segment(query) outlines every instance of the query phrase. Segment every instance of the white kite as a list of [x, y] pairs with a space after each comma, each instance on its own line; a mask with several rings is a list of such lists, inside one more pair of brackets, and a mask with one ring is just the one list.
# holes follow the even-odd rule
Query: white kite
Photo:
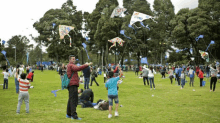
[[141, 22], [147, 19], [151, 19], [155, 22], [157, 21], [154, 21], [154, 17], [153, 17], [149, 15], [134, 11], [133, 15], [132, 16], [130, 21], [130, 25], [133, 25], [134, 23], [139, 21], [140, 22]]

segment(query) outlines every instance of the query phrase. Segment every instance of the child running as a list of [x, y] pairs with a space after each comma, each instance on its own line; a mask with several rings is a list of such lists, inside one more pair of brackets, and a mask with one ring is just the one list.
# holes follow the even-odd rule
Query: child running
[[120, 72], [119, 71], [120, 75], [118, 77], [114, 77], [113, 79], [113, 74], [115, 74], [111, 71], [109, 71], [108, 76], [109, 79], [108, 80], [105, 85], [105, 86], [108, 91], [109, 108], [109, 113], [108, 118], [111, 118], [112, 117], [112, 113], [113, 99], [114, 99], [116, 105], [115, 108], [115, 116], [119, 116], [118, 111], [119, 101], [118, 96], [117, 83], [121, 77], [122, 77], [123, 73], [121, 69], [122, 68], [119, 68]]

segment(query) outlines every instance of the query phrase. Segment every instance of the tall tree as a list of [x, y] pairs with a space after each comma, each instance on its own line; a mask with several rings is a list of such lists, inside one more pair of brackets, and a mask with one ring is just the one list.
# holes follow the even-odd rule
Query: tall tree
[[[149, 50], [151, 51], [152, 55], [153, 56], [157, 56], [153, 58], [156, 58], [155, 61], [160, 61], [158, 60], [164, 58], [166, 52], [168, 48], [171, 49], [171, 45], [169, 42], [169, 38], [171, 35], [171, 29], [170, 20], [174, 18], [175, 14], [174, 11], [174, 7], [171, 1], [172, 0], [154, 0], [154, 6], [153, 4], [154, 9], [154, 13], [155, 21], [157, 21], [157, 23], [153, 23], [153, 27], [152, 31], [151, 40], [148, 42], [151, 42], [150, 45], [151, 48]], [[161, 55], [157, 54], [160, 53]]]
[[[133, 4], [129, 6], [131, 6], [132, 13], [129, 13], [129, 14], [125, 16], [123, 24], [122, 29], [126, 30], [128, 36], [131, 37], [131, 40], [126, 39], [127, 42], [130, 50], [131, 51], [132, 51], [134, 56], [136, 56], [136, 58], [138, 61], [138, 66], [140, 63], [140, 56], [144, 57], [147, 56], [148, 53], [147, 44], [148, 46], [147, 39], [149, 39], [150, 37], [151, 30], [150, 32], [147, 28], [142, 27], [139, 22], [137, 22], [133, 25], [132, 26], [136, 28], [136, 34], [132, 29], [128, 27], [128, 25], [130, 22], [131, 17], [133, 13], [133, 11], [141, 12], [141, 13], [153, 16], [153, 13], [150, 8], [150, 4], [145, 0], [135, 0], [134, 3], [131, 1]], [[150, 27], [153, 22], [152, 21], [147, 19], [143, 21], [144, 25], [149, 25]], [[127, 51], [127, 55], [128, 53], [129, 51]], [[126, 1], [122, 1], [124, 2]], [[125, 4], [127, 3], [123, 3]], [[138, 28], [139, 27], [141, 28]]]
[[[211, 17], [212, 23], [212, 27], [210, 31], [211, 33], [211, 39], [215, 41], [215, 45], [212, 46], [212, 49], [218, 49], [220, 46], [220, 20], [219, 22], [220, 14], [220, 1], [218, 0], [199, 0], [199, 8], [200, 8], [204, 11], [206, 12], [205, 15], [209, 15]], [[213, 56], [218, 59], [220, 59], [220, 56], [217, 54], [220, 54], [220, 51], [218, 50], [209, 50], [212, 55]]]

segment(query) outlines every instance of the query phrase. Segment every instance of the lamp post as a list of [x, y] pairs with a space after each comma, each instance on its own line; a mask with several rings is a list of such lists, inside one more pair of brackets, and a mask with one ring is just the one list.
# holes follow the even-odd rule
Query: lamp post
[[15, 64], [16, 62], [16, 46], [12, 47], [15, 49]]

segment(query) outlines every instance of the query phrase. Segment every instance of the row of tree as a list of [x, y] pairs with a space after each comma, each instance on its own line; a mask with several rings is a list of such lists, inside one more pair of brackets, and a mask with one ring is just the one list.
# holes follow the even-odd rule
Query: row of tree
[[[81, 43], [87, 43], [87, 48], [92, 61], [98, 64], [101, 64], [101, 59], [104, 65], [113, 62], [118, 63], [120, 60], [122, 64], [125, 59], [136, 59], [140, 64], [140, 57], [147, 57], [149, 63], [165, 63], [167, 62], [172, 63], [177, 62], [180, 64], [188, 62], [191, 57], [195, 57], [196, 64], [204, 63], [206, 61], [200, 58], [199, 50], [205, 50], [212, 39], [216, 43], [210, 47], [208, 51], [212, 60], [220, 59], [218, 47], [220, 47], [220, 2], [217, 0], [199, 0], [199, 6], [193, 9], [185, 8], [179, 10], [177, 14], [174, 13], [174, 7], [171, 0], [154, 0], [153, 10], [150, 9], [150, 4], [145, 0], [123, 0], [123, 5], [127, 10], [124, 17], [118, 17], [110, 18], [114, 8], [118, 6], [118, 0], [99, 0], [95, 8], [92, 13], [77, 11], [76, 8], [71, 0], [67, 0], [60, 9], [51, 9], [46, 12], [41, 19], [33, 24], [34, 27], [40, 35], [32, 38], [41, 45], [47, 46], [48, 57], [56, 60], [59, 62], [67, 61], [67, 59], [70, 54], [74, 54], [82, 63], [88, 60]], [[140, 23], [135, 23], [134, 27], [135, 31], [131, 28], [128, 27], [132, 15], [134, 11], [140, 12], [154, 17], [157, 23], [156, 23], [150, 19], [143, 21], [144, 25], [149, 25], [150, 29], [142, 27]], [[73, 41], [72, 47], [69, 47], [70, 40], [68, 36], [65, 36], [64, 40], [60, 40], [59, 31], [59, 25], [66, 25], [74, 27], [74, 31], [70, 31], [69, 35], [70, 35]], [[125, 42], [123, 47], [117, 46], [110, 49], [109, 48], [112, 44], [108, 40], [117, 37], [121, 37]], [[89, 41], [88, 43], [82, 35], [84, 31], [88, 32]], [[122, 35], [120, 35], [120, 30], [125, 30], [126, 35], [132, 39], [128, 39]], [[204, 35], [204, 38], [197, 41], [194, 39], [200, 35]], [[187, 49], [181, 52], [176, 53], [174, 48], [183, 49]], [[165, 58], [167, 51], [170, 54], [168, 59]], [[190, 51], [190, 48], [193, 48], [193, 55]], [[12, 37], [11, 42], [16, 38]], [[56, 25], [52, 26], [54, 22]], [[48, 40], [49, 37], [52, 40]]]

